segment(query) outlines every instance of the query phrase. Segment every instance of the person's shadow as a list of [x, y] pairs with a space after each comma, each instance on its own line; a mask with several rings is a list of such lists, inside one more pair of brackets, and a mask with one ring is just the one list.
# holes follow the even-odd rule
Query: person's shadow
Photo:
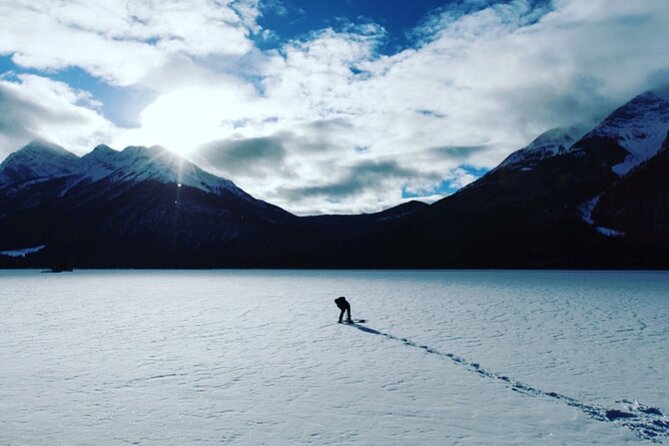
[[344, 324], [356, 328], [364, 332], [376, 335], [379, 335], [387, 337], [389, 336], [385, 333], [383, 333], [365, 326], [361, 325], [357, 323], [353, 322]]

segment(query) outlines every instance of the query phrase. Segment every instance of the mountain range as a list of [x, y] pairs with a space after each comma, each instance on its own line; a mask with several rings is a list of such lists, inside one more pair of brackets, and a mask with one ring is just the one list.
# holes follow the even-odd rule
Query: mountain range
[[617, 109], [594, 128], [571, 127], [550, 130], [510, 156], [478, 180], [431, 205], [414, 201], [375, 214], [299, 217], [247, 194], [232, 182], [209, 173], [162, 147], [130, 147], [118, 152], [102, 144], [81, 158], [58, 146], [37, 140], [8, 156], [0, 166], [0, 267], [47, 267], [51, 266], [149, 268], [277, 267], [396, 268], [669, 268], [669, 93], [645, 92]]

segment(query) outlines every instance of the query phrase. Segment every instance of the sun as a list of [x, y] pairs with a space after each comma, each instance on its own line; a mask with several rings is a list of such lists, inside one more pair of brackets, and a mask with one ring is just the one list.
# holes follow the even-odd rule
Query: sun
[[189, 87], [166, 93], [160, 96], [140, 113], [140, 128], [134, 129], [126, 135], [129, 144], [161, 145], [178, 154], [187, 156], [202, 144], [229, 136], [234, 130], [232, 124], [237, 118], [240, 103], [243, 99], [235, 92], [227, 88], [218, 87], [213, 89], [198, 87]]

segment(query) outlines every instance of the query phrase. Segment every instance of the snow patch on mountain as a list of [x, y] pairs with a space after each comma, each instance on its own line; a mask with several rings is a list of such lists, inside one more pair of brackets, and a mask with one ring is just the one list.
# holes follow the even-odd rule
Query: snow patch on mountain
[[592, 217], [592, 214], [600, 199], [602, 194], [599, 194], [586, 202], [580, 205], [579, 208], [582, 217], [585, 222], [593, 226], [595, 223]]
[[498, 167], [518, 168], [524, 171], [531, 170], [536, 164], [545, 159], [553, 157], [565, 153], [579, 139], [586, 133], [587, 129], [582, 126], [572, 126], [551, 129], [545, 132], [535, 139], [527, 146], [509, 155]]
[[625, 232], [617, 230], [610, 228], [599, 226], [595, 227], [595, 228], [597, 232], [607, 237], [623, 237], [625, 234]]
[[635, 98], [612, 113], [600, 124], [587, 134], [585, 138], [601, 137], [613, 139], [629, 153], [622, 162], [613, 166], [612, 171], [621, 177], [625, 175], [637, 166], [656, 155], [660, 150], [669, 130], [669, 102], [664, 93], [658, 93], [649, 91]]
[[46, 245], [40, 245], [38, 246], [32, 247], [15, 250], [10, 250], [0, 251], [0, 255], [12, 257], [24, 257], [27, 255], [35, 253], [40, 251], [46, 247]]

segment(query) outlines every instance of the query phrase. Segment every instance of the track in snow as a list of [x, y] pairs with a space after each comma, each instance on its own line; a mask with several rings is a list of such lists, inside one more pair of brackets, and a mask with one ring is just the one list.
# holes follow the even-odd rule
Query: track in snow
[[604, 422], [609, 422], [628, 428], [641, 438], [657, 443], [661, 443], [663, 438], [669, 438], [669, 419], [665, 417], [659, 408], [645, 405], [635, 401], [624, 400], [616, 401], [618, 408], [608, 408], [603, 406], [586, 403], [562, 394], [550, 391], [545, 391], [497, 373], [482, 368], [479, 363], [469, 361], [452, 353], [444, 353], [428, 346], [418, 344], [406, 338], [402, 338], [354, 323], [349, 325], [367, 333], [382, 336], [391, 340], [400, 342], [406, 346], [422, 350], [422, 351], [448, 359], [454, 363], [482, 377], [502, 382], [514, 391], [529, 396], [549, 398], [563, 402], [569, 406], [577, 408], [593, 419]]

